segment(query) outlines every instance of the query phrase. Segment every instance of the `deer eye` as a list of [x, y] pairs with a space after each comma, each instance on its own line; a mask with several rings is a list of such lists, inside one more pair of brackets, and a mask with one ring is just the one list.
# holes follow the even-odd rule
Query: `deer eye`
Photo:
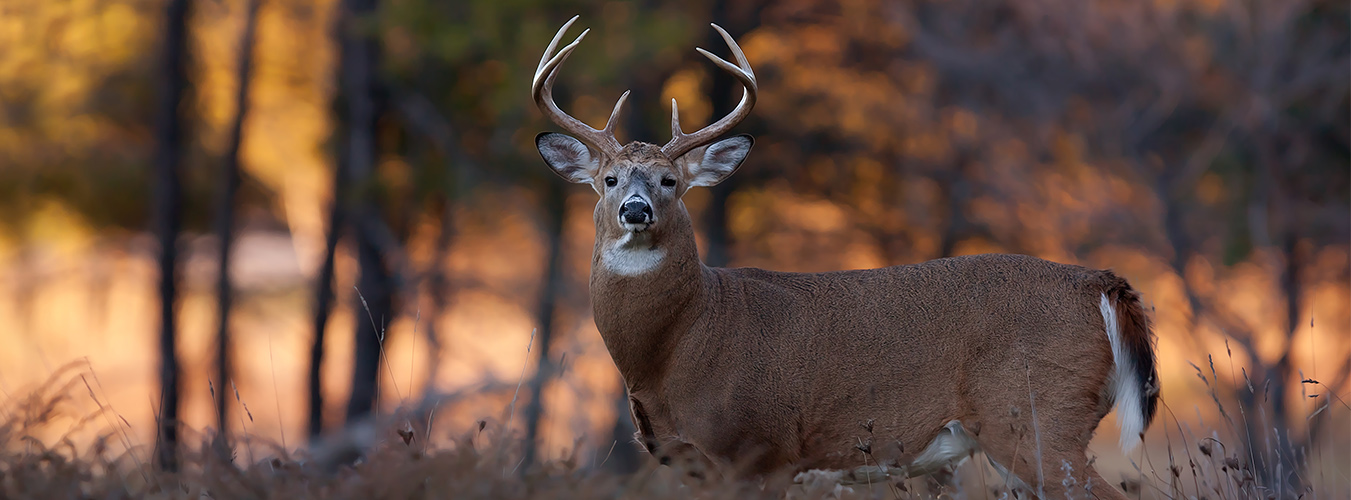
[[611, 176], [607, 176], [604, 181], [605, 181], [605, 185], [608, 187], [612, 187], [616, 185], [617, 184], [617, 180], [615, 177]]
[[676, 185], [676, 181], [672, 178], [663, 178], [661, 182], [661, 185], [667, 187], [672, 187]]

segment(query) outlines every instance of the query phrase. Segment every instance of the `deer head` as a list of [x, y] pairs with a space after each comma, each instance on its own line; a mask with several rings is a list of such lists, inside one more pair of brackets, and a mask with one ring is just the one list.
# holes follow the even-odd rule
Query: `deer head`
[[[557, 32], [544, 54], [533, 77], [532, 94], [539, 109], [558, 125], [574, 135], [543, 132], [536, 137], [536, 145], [542, 157], [553, 171], [571, 182], [589, 184], [601, 197], [596, 208], [597, 240], [618, 242], [634, 249], [650, 248], [670, 232], [671, 221], [689, 223], [681, 198], [691, 187], [715, 185], [728, 177], [740, 166], [752, 147], [753, 139], [747, 134], [713, 142], [747, 116], [755, 103], [757, 87], [754, 74], [743, 52], [729, 34], [716, 24], [712, 25], [728, 44], [738, 64], [734, 65], [700, 48], [699, 52], [730, 73], [745, 86], [741, 101], [729, 115], [692, 134], [682, 133], [677, 102], [672, 98], [672, 139], [663, 147], [637, 141], [621, 146], [613, 133], [615, 124], [629, 93], [620, 96], [604, 128], [596, 129], [563, 112], [553, 100], [552, 89], [560, 68], [589, 31], [583, 31], [574, 42], [553, 53], [560, 39], [578, 17], [574, 17]], [[621, 271], [641, 271], [650, 267], [637, 258], [632, 266], [618, 266]]]

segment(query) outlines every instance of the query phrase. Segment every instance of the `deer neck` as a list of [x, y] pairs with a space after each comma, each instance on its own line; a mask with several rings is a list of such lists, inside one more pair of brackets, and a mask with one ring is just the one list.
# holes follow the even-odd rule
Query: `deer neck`
[[590, 289], [596, 325], [630, 391], [653, 385], [665, 372], [673, 350], [703, 311], [706, 299], [706, 268], [699, 259], [692, 225], [682, 203], [679, 211], [658, 231], [639, 233], [606, 233], [598, 216], [596, 242], [593, 254]]

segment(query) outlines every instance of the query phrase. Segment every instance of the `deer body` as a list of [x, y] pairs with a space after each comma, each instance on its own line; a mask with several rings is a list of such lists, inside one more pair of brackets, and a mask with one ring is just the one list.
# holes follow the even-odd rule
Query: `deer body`
[[[640, 410], [634, 412], [641, 442], [659, 458], [672, 459], [692, 447], [720, 468], [744, 467], [744, 473], [765, 474], [782, 467], [846, 469], [864, 464], [857, 446], [871, 443], [871, 460], [893, 466], [909, 465], [952, 419], [998, 434], [1024, 433], [1025, 450], [1035, 437], [1019, 414], [1030, 414], [1034, 391], [1039, 412], [1065, 426], [1063, 415], [1089, 415], [1066, 442], [1055, 442], [1064, 429], [1044, 432], [1043, 447], [1078, 452], [1077, 465], [1098, 421], [1111, 409], [1107, 383], [1115, 367], [1098, 302], [1101, 295], [1126, 293], [1125, 282], [1109, 273], [1012, 254], [957, 257], [907, 266], [813, 274], [775, 272], [749, 268], [727, 269], [703, 267], [692, 247], [693, 229], [667, 243], [667, 259], [648, 274], [628, 276], [609, 271], [603, 260], [605, 241], [599, 239], [593, 261], [591, 294], [597, 325]], [[1013, 467], [1026, 471], [1026, 461]]]
[[712, 142], [748, 113], [754, 101], [755, 78], [735, 42], [721, 29], [740, 66], [702, 52], [745, 84], [747, 91], [734, 114], [693, 135], [682, 134], [673, 102], [673, 141], [662, 147], [637, 141], [621, 147], [610, 132], [625, 99], [621, 98], [604, 130], [593, 129], [563, 114], [552, 101], [550, 85], [577, 41], [550, 57], [568, 22], [555, 38], [537, 72], [533, 91], [542, 111], [583, 140], [552, 132], [536, 138], [543, 159], [563, 178], [591, 185], [602, 196], [595, 209], [596, 238], [590, 283], [595, 322], [627, 386], [638, 441], [663, 463], [682, 464], [694, 475], [709, 473], [755, 477], [789, 469], [847, 469], [869, 464], [904, 467], [911, 473], [931, 473], [982, 450], [1013, 483], [1024, 484], [1039, 470], [1050, 479], [1039, 484], [1048, 491], [1066, 487], [1065, 474], [1095, 483], [1094, 494], [1121, 497], [1091, 467], [1084, 453], [1100, 420], [1116, 405], [1125, 448], [1134, 443], [1153, 415], [1157, 389], [1151, 331], [1135, 291], [1113, 273], [1011, 254], [956, 257], [906, 266], [812, 274], [707, 267], [699, 260], [692, 223], [680, 197], [691, 187], [716, 184], [736, 170], [752, 146], [748, 135]]

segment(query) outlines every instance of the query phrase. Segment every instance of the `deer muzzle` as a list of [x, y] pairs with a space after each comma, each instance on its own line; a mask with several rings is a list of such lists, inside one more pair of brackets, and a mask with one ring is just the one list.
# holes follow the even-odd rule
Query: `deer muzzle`
[[640, 231], [644, 229], [654, 221], [653, 211], [650, 204], [639, 196], [635, 195], [629, 198], [620, 206], [619, 213], [619, 218], [622, 226], [623, 224], [627, 229]]

